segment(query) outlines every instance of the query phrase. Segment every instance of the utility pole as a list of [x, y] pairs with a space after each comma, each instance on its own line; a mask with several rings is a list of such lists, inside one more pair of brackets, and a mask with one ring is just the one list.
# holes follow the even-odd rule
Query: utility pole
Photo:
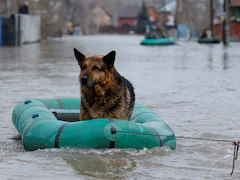
[[223, 24], [222, 29], [223, 29], [222, 34], [223, 32], [222, 36], [223, 44], [226, 46], [230, 45], [229, 44], [229, 29], [230, 31], [229, 22], [229, 0], [224, 0], [223, 8], [224, 14]]
[[[178, 26], [180, 21], [178, 20], [180, 20], [179, 16], [180, 14], [180, 10], [181, 4], [180, 0], [176, 0], [177, 5], [174, 20], [175, 18], [175, 25], [178, 30]], [[178, 34], [177, 37], [178, 39]]]
[[212, 36], [213, 38], [214, 36], [214, 22], [213, 24], [214, 18], [214, 13], [213, 4], [213, 0], [210, 0], [210, 28]]

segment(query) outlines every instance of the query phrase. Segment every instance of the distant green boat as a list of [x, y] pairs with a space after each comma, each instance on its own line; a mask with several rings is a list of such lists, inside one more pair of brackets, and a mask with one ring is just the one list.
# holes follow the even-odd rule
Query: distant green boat
[[141, 45], [156, 45], [161, 46], [170, 45], [174, 45], [176, 42], [175, 38], [158, 38], [154, 39], [144, 39], [141, 43]]
[[218, 38], [200, 38], [198, 41], [198, 43], [204, 44], [202, 43], [207, 44], [212, 44], [219, 43], [222, 41]]

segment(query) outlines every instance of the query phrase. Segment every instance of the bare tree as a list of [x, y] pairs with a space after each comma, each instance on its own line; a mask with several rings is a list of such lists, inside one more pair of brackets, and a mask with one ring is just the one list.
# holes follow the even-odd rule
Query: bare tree
[[[209, 29], [210, 27], [210, 1], [208, 0], [197, 0], [199, 1], [191, 0], [177, 0], [177, 8], [175, 18], [176, 16], [176, 24], [181, 24], [179, 23], [187, 24], [189, 28], [192, 27], [196, 29], [198, 35], [205, 29]], [[215, 14], [220, 5], [219, 1], [213, 1], [213, 13]]]
[[87, 10], [87, 6], [88, 2], [83, 0], [63, 0], [64, 7], [63, 10], [64, 14], [66, 18], [67, 19], [71, 21], [75, 24], [84, 24], [88, 15], [87, 16], [88, 11]]
[[5, 0], [0, 0], [0, 16], [6, 16], [7, 14], [8, 8], [7, 10], [8, 5], [7, 7], [7, 1]]
[[60, 36], [61, 34], [62, 25], [63, 21], [62, 10], [62, 4], [61, 0], [42, 0], [38, 2], [37, 1], [37, 6], [35, 6], [32, 4], [30, 4], [30, 12], [33, 13], [41, 14], [42, 22], [41, 27], [42, 37], [45, 38], [49, 36]]

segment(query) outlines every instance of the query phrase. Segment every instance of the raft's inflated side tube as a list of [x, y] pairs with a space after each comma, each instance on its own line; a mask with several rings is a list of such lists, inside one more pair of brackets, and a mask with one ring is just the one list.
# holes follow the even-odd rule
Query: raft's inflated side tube
[[198, 41], [198, 43], [203, 44], [212, 44], [219, 43], [222, 41], [218, 38], [200, 38]]
[[156, 114], [144, 105], [136, 103], [132, 114], [131, 121], [107, 118], [97, 119], [85, 121], [79, 121], [75, 120], [75, 122], [60, 120], [57, 119], [58, 116], [56, 112], [62, 109], [70, 112], [65, 114], [66, 119], [69, 119], [71, 112], [75, 110], [79, 112], [80, 100], [79, 98], [62, 98], [58, 99], [39, 99], [27, 100], [18, 104], [15, 108], [12, 115], [12, 120], [20, 135], [24, 146], [26, 150], [33, 150], [47, 148], [74, 147], [89, 148], [131, 148], [140, 149], [145, 147], [150, 148], [163, 146], [167, 146], [174, 150], [176, 146], [176, 139], [174, 134], [170, 127]]
[[158, 38], [156, 39], [145, 39], [141, 41], [141, 45], [151, 45], [149, 46], [154, 45], [161, 46], [170, 45], [174, 45], [176, 42], [177, 41], [173, 38]]

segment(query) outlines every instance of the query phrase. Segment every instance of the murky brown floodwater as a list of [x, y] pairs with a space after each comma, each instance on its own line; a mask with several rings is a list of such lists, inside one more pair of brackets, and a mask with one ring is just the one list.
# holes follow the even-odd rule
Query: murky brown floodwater
[[0, 97], [1, 101], [0, 108], [0, 179], [39, 179], [43, 180], [52, 179], [152, 179], [240, 179], [240, 164], [237, 160], [234, 175], [229, 177], [232, 166], [232, 159], [233, 147], [230, 143], [212, 142], [195, 140], [177, 139], [177, 147], [174, 152], [166, 148], [156, 148], [149, 150], [145, 149], [138, 151], [130, 149], [99, 150], [91, 149], [49, 149], [30, 152], [25, 151], [20, 141], [15, 141], [10, 138], [18, 133], [12, 123], [11, 117], [12, 111], [19, 102], [27, 99], [40, 98], [79, 97], [79, 84], [77, 79], [79, 68], [73, 54], [72, 48], [76, 47], [86, 55], [99, 54], [105, 54], [113, 50], [117, 51], [116, 66], [117, 70], [134, 84], [138, 101], [148, 106], [158, 113], [173, 130], [177, 136], [233, 140], [240, 137], [240, 72], [240, 44], [232, 43], [228, 49], [224, 49], [222, 44], [212, 45], [200, 45], [195, 42], [179, 42], [180, 46], [156, 47], [146, 47], [138, 45], [143, 37], [133, 36], [91, 36], [87, 37], [72, 37], [52, 40], [38, 44], [26, 45], [18, 48], [4, 47], [0, 48]]

